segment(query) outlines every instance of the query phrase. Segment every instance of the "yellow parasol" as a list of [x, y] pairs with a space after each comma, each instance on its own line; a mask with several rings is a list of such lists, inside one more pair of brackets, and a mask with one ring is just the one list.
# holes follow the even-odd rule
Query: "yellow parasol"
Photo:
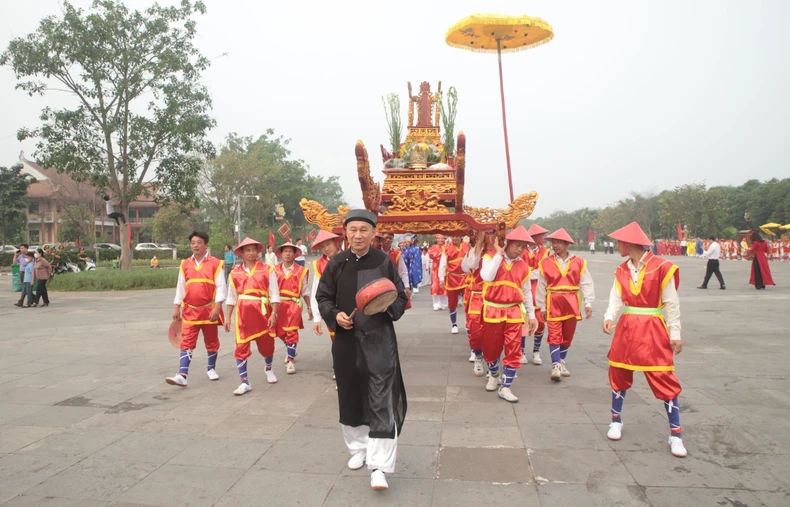
[[495, 14], [474, 14], [461, 20], [450, 28], [446, 34], [446, 43], [451, 46], [476, 52], [492, 53], [496, 52], [498, 56], [499, 74], [503, 124], [505, 143], [505, 148], [511, 203], [514, 200], [505, 107], [501, 53], [521, 51], [542, 45], [553, 39], [553, 29], [549, 24], [540, 18], [522, 15], [518, 16], [511, 16]]

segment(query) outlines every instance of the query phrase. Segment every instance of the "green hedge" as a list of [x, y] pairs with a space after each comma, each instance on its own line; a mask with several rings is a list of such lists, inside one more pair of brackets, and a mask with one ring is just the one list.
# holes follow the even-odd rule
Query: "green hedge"
[[[160, 261], [167, 259], [172, 260], [172, 250], [139, 250], [141, 251], [132, 250], [132, 260], [150, 260], [155, 254]], [[99, 261], [111, 261], [120, 257], [120, 250], [99, 249]], [[0, 266], [10, 266], [13, 262], [13, 253], [0, 253]], [[177, 255], [178, 259], [183, 259], [193, 255], [190, 248], [185, 247], [177, 249]], [[65, 250], [65, 254], [75, 262], [77, 259], [78, 249], [70, 248]], [[85, 249], [86, 254], [92, 259], [96, 258], [94, 249]]]
[[55, 276], [47, 285], [48, 290], [69, 292], [90, 291], [113, 291], [176, 288], [179, 270], [175, 269], [161, 269], [137, 268], [129, 270], [100, 270], [59, 275]]

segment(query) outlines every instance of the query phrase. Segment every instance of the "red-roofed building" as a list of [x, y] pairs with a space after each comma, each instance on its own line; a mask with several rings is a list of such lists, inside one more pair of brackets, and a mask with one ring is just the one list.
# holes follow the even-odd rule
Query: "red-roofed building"
[[[24, 157], [24, 153], [20, 153], [19, 163], [23, 166], [21, 173], [29, 175], [36, 180], [28, 187], [28, 243], [41, 245], [61, 242], [57, 232], [64, 219], [67, 206], [80, 205], [92, 210], [95, 215], [95, 239], [87, 238], [81, 239], [86, 246], [95, 242], [105, 242], [120, 243], [119, 229], [114, 220], [106, 217], [104, 202], [89, 184], [76, 182], [67, 174], [58, 172], [52, 168], [46, 169]], [[146, 225], [151, 223], [154, 215], [161, 206], [152, 198], [142, 197], [137, 201], [129, 205], [128, 222], [132, 228], [132, 239], [137, 242], [150, 240], [150, 231], [141, 231]]]

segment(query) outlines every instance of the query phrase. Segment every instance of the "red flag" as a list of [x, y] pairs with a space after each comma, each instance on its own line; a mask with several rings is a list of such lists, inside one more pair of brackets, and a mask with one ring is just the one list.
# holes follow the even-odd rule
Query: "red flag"
[[132, 233], [132, 229], [130, 225], [127, 224], [127, 240], [130, 247], [131, 248]]
[[269, 235], [268, 246], [274, 248], [276, 241], [274, 233], [271, 231], [270, 230]]
[[593, 231], [592, 231], [588, 229], [588, 243], [592, 243], [594, 240], [594, 235]]
[[682, 240], [683, 239], [682, 228], [680, 221], [677, 226], [678, 240]]

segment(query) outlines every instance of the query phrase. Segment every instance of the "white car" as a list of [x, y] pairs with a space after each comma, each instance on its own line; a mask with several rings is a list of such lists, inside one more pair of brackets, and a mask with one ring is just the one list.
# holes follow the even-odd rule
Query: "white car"
[[121, 246], [116, 244], [108, 243], [96, 243], [98, 244], [94, 244], [94, 249], [101, 250], [115, 250], [119, 251], [121, 250]]
[[5, 253], [11, 253], [11, 254], [15, 253], [18, 249], [19, 248], [13, 245], [3, 245], [1, 250], [0, 251], [0, 252]]
[[135, 246], [135, 250], [139, 251], [144, 250], [159, 250], [160, 248], [154, 243], [140, 243]]

